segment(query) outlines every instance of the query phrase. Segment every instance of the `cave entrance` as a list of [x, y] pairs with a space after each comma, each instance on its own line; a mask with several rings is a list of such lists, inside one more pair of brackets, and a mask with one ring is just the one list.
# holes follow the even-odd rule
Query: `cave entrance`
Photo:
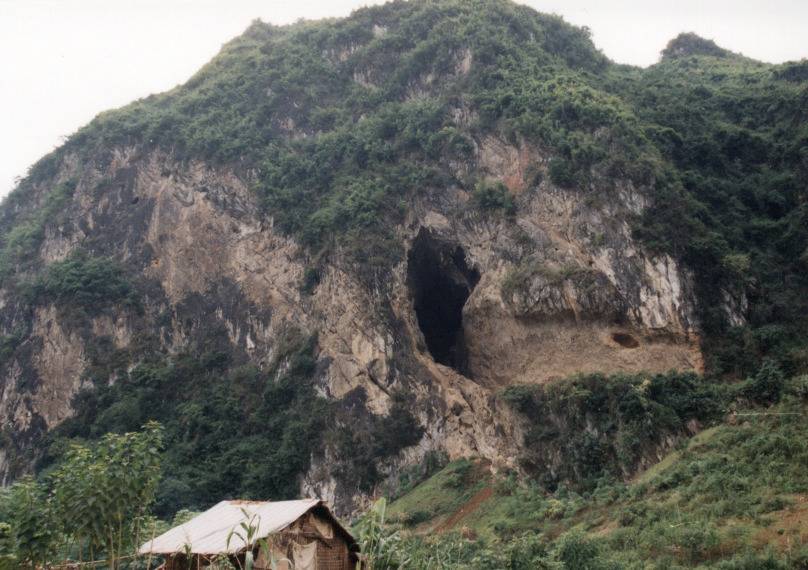
[[462, 373], [466, 372], [466, 354], [463, 336], [463, 308], [473, 289], [479, 281], [479, 273], [467, 265], [464, 250], [458, 245], [439, 240], [422, 229], [414, 241], [408, 257], [408, 277], [418, 324], [430, 353], [436, 362], [449, 366]]

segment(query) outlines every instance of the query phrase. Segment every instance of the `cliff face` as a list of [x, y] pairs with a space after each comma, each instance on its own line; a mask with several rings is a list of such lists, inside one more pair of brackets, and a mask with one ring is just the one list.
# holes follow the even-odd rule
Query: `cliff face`
[[[568, 409], [536, 387], [577, 374], [684, 371], [746, 374], [769, 354], [796, 370], [804, 363], [804, 348], [798, 341], [805, 298], [803, 195], [795, 189], [804, 174], [804, 88], [792, 70], [699, 51], [668, 57], [647, 71], [615, 66], [594, 48], [585, 31], [503, 0], [412, 0], [358, 11], [347, 19], [279, 28], [256, 22], [185, 85], [100, 116], [36, 166], [0, 209], [0, 422], [0, 468], [4, 482], [56, 459], [66, 440], [134, 429], [153, 418], [167, 425], [166, 477], [157, 501], [162, 514], [231, 497], [277, 498], [302, 492], [320, 494], [348, 513], [375, 494], [393, 489], [437, 457], [482, 456], [497, 470], [549, 469], [554, 478], [601, 476], [615, 454], [610, 409]], [[687, 408], [662, 430], [635, 429], [621, 443], [620, 476], [628, 476], [697, 424]], [[656, 380], [693, 391], [698, 379], [670, 376]], [[565, 449], [586, 459], [588, 469], [565, 468]], [[566, 448], [558, 441], [582, 427], [587, 435]], [[643, 378], [634, 377], [626, 389], [645, 391]], [[649, 421], [644, 395], [634, 413]], [[770, 141], [771, 124], [778, 124], [783, 137]], [[603, 375], [568, 386], [593, 386]], [[622, 396], [606, 389], [613, 408]]]
[[[2, 331], [9, 335], [31, 317], [30, 332], [4, 367], [1, 411], [6, 432], [23, 451], [72, 414], [71, 400], [87, 382], [89, 347], [104, 341], [139, 358], [138, 338], [149, 337], [159, 353], [178, 353], [202, 339], [207, 331], [224, 328], [232, 352], [261, 368], [271, 362], [283, 332], [293, 327], [317, 334], [321, 368], [316, 386], [322, 395], [338, 402], [361, 390], [368, 414], [388, 414], [393, 392], [403, 387], [416, 398], [413, 406], [424, 436], [393, 463], [399, 467], [419, 462], [430, 451], [445, 451], [450, 457], [481, 456], [499, 468], [518, 468], [520, 425], [497, 397], [498, 390], [516, 383], [540, 383], [580, 372], [700, 370], [701, 358], [689, 276], [670, 258], [650, 258], [631, 237], [627, 219], [643, 208], [642, 194], [626, 183], [609, 204], [594, 203], [579, 192], [557, 188], [543, 173], [547, 163], [537, 150], [490, 138], [475, 141], [475, 160], [463, 167], [477, 169], [489, 180], [508, 183], [519, 208], [512, 218], [472, 208], [468, 191], [451, 186], [420, 196], [410, 204], [405, 222], [394, 230], [407, 252], [390, 273], [389, 281], [371, 286], [358, 277], [350, 264], [328, 263], [321, 270], [318, 284], [306, 294], [301, 290], [308, 254], [294, 239], [278, 233], [250, 190], [250, 175], [196, 161], [181, 163], [165, 152], [118, 148], [106, 166], [65, 159], [53, 182], [75, 179], [76, 187], [64, 210], [65, 223], [49, 229], [37, 253], [42, 264], [62, 261], [79, 248], [118, 260], [139, 278], [144, 292], [141, 310], [115, 307], [78, 325], [50, 302], [25, 312], [10, 290], [3, 290]], [[327, 469], [315, 461], [302, 485], [348, 508], [360, 497], [345, 497]], [[7, 455], [2, 465], [4, 480], [20, 473], [26, 462], [10, 463]], [[534, 166], [531, 181], [517, 175], [525, 161]]]

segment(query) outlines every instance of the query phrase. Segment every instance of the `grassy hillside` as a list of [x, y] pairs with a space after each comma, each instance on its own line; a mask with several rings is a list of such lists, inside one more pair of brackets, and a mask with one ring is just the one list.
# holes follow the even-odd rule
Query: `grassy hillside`
[[408, 556], [434, 556], [443, 551], [447, 557], [434, 568], [682, 568], [703, 567], [756, 569], [808, 568], [808, 379], [803, 377], [791, 380], [785, 387], [782, 402], [774, 406], [741, 408], [719, 424], [686, 441], [655, 466], [627, 483], [604, 478], [591, 491], [580, 493], [564, 486], [551, 493], [537, 484], [520, 483], [505, 474], [492, 475], [485, 467], [466, 460], [455, 461], [389, 505], [388, 513], [392, 523], [403, 531]]

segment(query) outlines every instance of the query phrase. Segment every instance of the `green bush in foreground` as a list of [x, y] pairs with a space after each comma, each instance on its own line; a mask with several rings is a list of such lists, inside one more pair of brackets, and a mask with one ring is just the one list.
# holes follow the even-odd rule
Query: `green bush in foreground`
[[24, 479], [14, 484], [0, 500], [0, 515], [4, 520], [0, 527], [4, 535], [1, 555], [14, 560], [17, 566], [35, 568], [73, 557], [79, 560], [98, 560], [105, 557], [109, 569], [117, 569], [119, 560], [126, 557], [141, 542], [149, 510], [154, 501], [156, 488], [160, 475], [160, 456], [163, 438], [162, 428], [157, 423], [150, 423], [139, 433], [109, 434], [93, 445], [73, 444], [58, 467], [38, 480]]

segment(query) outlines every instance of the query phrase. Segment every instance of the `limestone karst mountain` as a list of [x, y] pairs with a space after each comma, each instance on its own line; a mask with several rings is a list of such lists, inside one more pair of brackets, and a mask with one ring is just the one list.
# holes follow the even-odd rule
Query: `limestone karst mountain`
[[[808, 178], [808, 91], [804, 62], [774, 66], [733, 55], [698, 37], [679, 37], [659, 64], [642, 70], [612, 63], [594, 47], [585, 30], [504, 0], [417, 0], [358, 10], [350, 18], [280, 27], [256, 22], [184, 85], [102, 114], [36, 165], [0, 209], [0, 355], [2, 442], [0, 464], [5, 482], [54, 460], [65, 440], [136, 428], [153, 418], [167, 425], [168, 465], [159, 496], [160, 512], [207, 506], [229, 496], [280, 497], [305, 492], [332, 500], [340, 514], [356, 511], [382, 486], [396, 487], [399, 473], [436, 455], [482, 457], [498, 471], [539, 472], [549, 481], [576, 481], [582, 472], [565, 468], [574, 409], [547, 421], [558, 428], [539, 443], [527, 436], [536, 421], [503, 395], [509, 387], [544, 384], [578, 374], [660, 375], [685, 390], [698, 390], [700, 376], [742, 377], [770, 357], [791, 373], [806, 365], [806, 182]], [[597, 468], [626, 478], [697, 429], [701, 411], [665, 404], [677, 416], [660, 430], [588, 426], [602, 450]], [[633, 436], [631, 454], [619, 455], [618, 436]]]

